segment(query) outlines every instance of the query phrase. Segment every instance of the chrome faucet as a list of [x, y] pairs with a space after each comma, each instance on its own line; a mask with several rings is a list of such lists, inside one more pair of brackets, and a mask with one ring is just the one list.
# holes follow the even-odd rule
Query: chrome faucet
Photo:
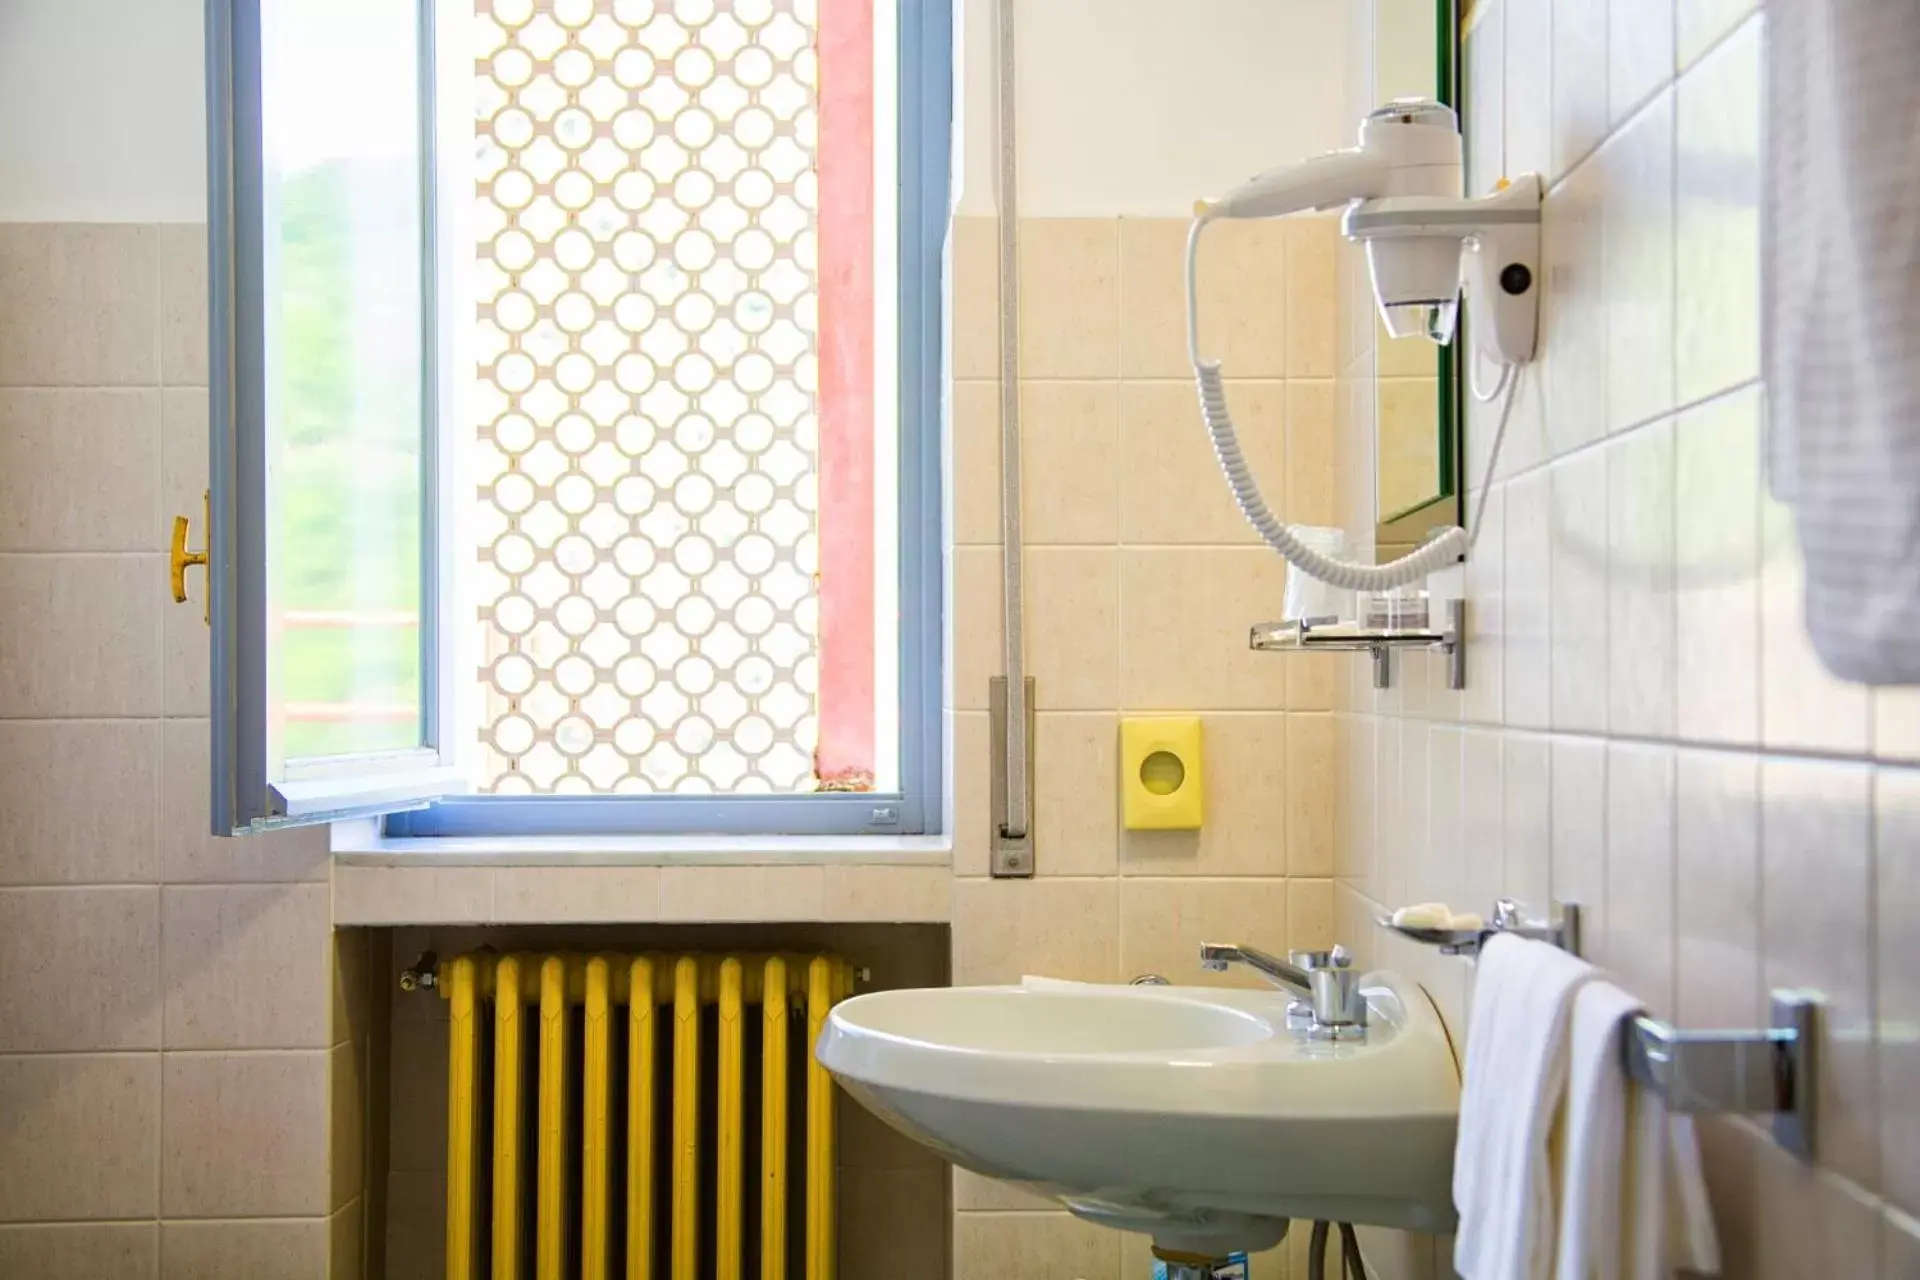
[[1294, 951], [1286, 961], [1256, 949], [1235, 944], [1202, 943], [1200, 954], [1201, 966], [1212, 971], [1224, 971], [1233, 963], [1245, 964], [1270, 982], [1300, 997], [1289, 1004], [1287, 1019], [1289, 1026], [1304, 1029], [1311, 1039], [1364, 1039], [1368, 1008], [1347, 948], [1337, 945], [1329, 951]]

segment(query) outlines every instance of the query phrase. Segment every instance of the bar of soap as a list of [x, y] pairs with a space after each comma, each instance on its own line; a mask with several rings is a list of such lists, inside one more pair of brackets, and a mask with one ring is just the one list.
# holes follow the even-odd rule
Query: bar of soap
[[1453, 915], [1445, 903], [1422, 903], [1402, 907], [1392, 912], [1391, 923], [1398, 928], [1425, 929], [1443, 929], [1451, 927]]
[[1448, 927], [1455, 931], [1481, 931], [1484, 927], [1484, 921], [1481, 915], [1473, 913], [1452, 914]]

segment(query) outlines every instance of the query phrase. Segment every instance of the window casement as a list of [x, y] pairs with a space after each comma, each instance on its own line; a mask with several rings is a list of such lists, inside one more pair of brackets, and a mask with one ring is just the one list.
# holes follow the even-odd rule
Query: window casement
[[940, 812], [942, 283], [948, 204], [952, 85], [950, 5], [918, 0], [219, 0], [209, 11], [213, 828], [217, 834], [380, 814], [388, 836], [691, 834], [787, 835], [918, 834], [938, 829]]

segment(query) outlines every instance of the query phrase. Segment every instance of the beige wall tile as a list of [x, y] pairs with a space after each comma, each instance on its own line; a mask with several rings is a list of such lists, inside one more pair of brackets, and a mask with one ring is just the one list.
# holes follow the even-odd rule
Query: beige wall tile
[[1287, 292], [1287, 375], [1291, 378], [1331, 379], [1336, 372], [1335, 358], [1339, 320], [1339, 302], [1336, 261], [1340, 235], [1338, 218], [1330, 216], [1287, 218], [1282, 224], [1287, 230], [1286, 286]]
[[6, 1141], [0, 1144], [0, 1220], [10, 1221], [152, 1218], [155, 1214], [157, 1140], [160, 1121], [160, 1054], [118, 1054], [105, 1056], [44, 1055], [0, 1058], [0, 1115], [6, 1116]]
[[1909, 1280], [1920, 1273], [1920, 1223], [1903, 1214], [1890, 1210], [1883, 1215], [1882, 1252], [1880, 1280]]
[[0, 722], [0, 814], [0, 884], [135, 883], [157, 881], [157, 851], [152, 817], [159, 784], [159, 725], [133, 722]]
[[992, 381], [957, 381], [953, 386], [951, 531], [956, 545], [997, 545], [1000, 540], [1001, 492], [1000, 475], [1001, 456], [999, 410], [999, 383]]
[[946, 866], [829, 866], [824, 868], [825, 918], [836, 921], [917, 922], [940, 922], [950, 918], [951, 871]]
[[1750, 745], [1759, 738], [1760, 554], [1760, 473], [1759, 391], [1753, 387], [1683, 413], [1675, 425], [1674, 518], [1675, 522], [1676, 698], [1675, 726], [1679, 738]]
[[1025, 881], [956, 880], [953, 890], [953, 984], [963, 985], [1017, 982], [1025, 973], [1090, 982], [1118, 980], [1118, 882], [1111, 879], [1040, 879]]
[[1111, 378], [1118, 375], [1120, 355], [1120, 267], [1117, 223], [1109, 218], [1022, 219], [1019, 236], [1021, 376], [1039, 378]]
[[1792, 518], [1788, 507], [1762, 496], [1761, 638], [1760, 643], [1761, 724], [1763, 744], [1774, 750], [1810, 750], [1864, 756], [1871, 740], [1870, 695], [1864, 687], [1833, 677], [1814, 651], [1804, 623], [1804, 564], [1791, 532]]
[[164, 1066], [164, 1102], [161, 1141], [161, 1213], [167, 1217], [245, 1217], [322, 1215], [329, 1211], [329, 1108], [328, 1051], [319, 1050], [284, 1053], [166, 1054]]
[[1607, 525], [1607, 451], [1589, 450], [1554, 466], [1551, 471], [1551, 585], [1550, 600], [1552, 719], [1555, 730], [1604, 731], [1608, 709], [1608, 564], [1605, 532]]
[[484, 868], [360, 867], [334, 865], [332, 869], [333, 915], [336, 926], [368, 926], [429, 923], [449, 924], [484, 922], [491, 917], [493, 872]]
[[994, 1213], [970, 1212], [957, 1214], [954, 1225], [954, 1280], [1104, 1280], [1118, 1275], [1121, 1234], [1060, 1213]]
[[165, 1043], [169, 1049], [274, 1049], [323, 1048], [332, 1044], [331, 1007], [332, 940], [327, 886], [309, 885], [168, 888], [162, 892]]
[[323, 1218], [264, 1221], [179, 1221], [160, 1224], [160, 1280], [264, 1280], [271, 1278], [315, 1280], [327, 1274], [328, 1224]]
[[209, 724], [203, 720], [169, 720], [159, 727], [162, 754], [159, 833], [161, 878], [170, 883], [305, 881], [325, 882], [329, 870], [328, 829], [322, 826], [256, 834], [237, 839], [209, 834]]
[[158, 510], [158, 470], [160, 443], [160, 399], [157, 390], [0, 390], [0, 551], [112, 551], [159, 550], [166, 545]]
[[103, 557], [58, 555], [0, 556], [0, 599], [9, 603], [0, 613], [0, 718], [147, 716], [159, 711], [158, 613], [164, 602], [165, 556], [158, 554]]
[[[1760, 317], [1761, 27], [1757, 17], [1682, 78], [1677, 91], [1675, 195], [1675, 350], [1678, 396], [1682, 402], [1697, 400], [1759, 374]], [[1721, 0], [1683, 0], [1681, 14], [1715, 5]]]
[[1750, 1143], [1758, 1171], [1758, 1237], [1753, 1248], [1756, 1280], [1796, 1280], [1810, 1276], [1871, 1276], [1877, 1270], [1881, 1227], [1879, 1206], [1874, 1200], [1823, 1169], [1811, 1168], [1769, 1142], [1760, 1140]]
[[[1292, 523], [1330, 525], [1338, 520], [1340, 487], [1336, 453], [1338, 406], [1334, 382], [1291, 380], [1286, 385], [1286, 519]], [[1383, 418], [1389, 413], [1392, 400], [1388, 390], [1410, 384], [1381, 383], [1379, 408]]]
[[1607, 6], [1601, 5], [1578, 5], [1565, 8], [1555, 4], [1552, 25], [1552, 172], [1555, 177], [1566, 174], [1603, 140], [1609, 126]]
[[946, 1273], [950, 1260], [949, 1179], [943, 1169], [850, 1172], [842, 1176], [839, 1197], [839, 1274], [850, 1280], [885, 1280], [902, 1275], [938, 1278]]
[[1001, 560], [999, 550], [980, 547], [957, 547], [949, 555], [952, 576], [953, 640], [953, 700], [958, 709], [984, 711], [989, 707], [989, 679], [1005, 672], [1002, 647]]
[[986, 712], [953, 712], [953, 831], [952, 875], [957, 876], [986, 876], [989, 870], [991, 813], [990, 782], [993, 765], [989, 717]]
[[[1438, 434], [1437, 381], [1430, 376], [1381, 378], [1375, 389], [1377, 420], [1374, 428], [1377, 458], [1376, 511], [1383, 516], [1396, 516], [1434, 499], [1440, 488], [1440, 460]], [[1298, 488], [1303, 501], [1315, 502], [1313, 495], [1324, 494], [1328, 473], [1323, 445], [1317, 480], [1304, 472]], [[1324, 514], [1326, 499], [1322, 495], [1316, 501]]]
[[1287, 936], [1289, 949], [1327, 950], [1344, 940], [1337, 931], [1334, 883], [1331, 879], [1294, 879], [1287, 881]]
[[1118, 681], [1120, 609], [1118, 552], [1107, 548], [1033, 547], [1027, 552], [1025, 581], [1027, 666], [1035, 681], [1035, 704], [1041, 710], [1108, 710], [1120, 704]]
[[[161, 392], [161, 426], [158, 537], [169, 538], [174, 517], [184, 515], [190, 519], [188, 545], [191, 550], [205, 549], [207, 536], [205, 495], [208, 489], [208, 392], [203, 388], [168, 388]], [[209, 656], [206, 616], [207, 583], [204, 569], [192, 569], [185, 579], [190, 602], [167, 607], [163, 626], [164, 706], [165, 715], [205, 717], [209, 714], [208, 672]]]
[[956, 217], [952, 233], [951, 262], [952, 351], [953, 375], [957, 378], [996, 378], [999, 367], [999, 326], [997, 260], [998, 221], [997, 217]]
[[1058, 1202], [1028, 1191], [1014, 1184], [972, 1173], [954, 1165], [953, 1170], [953, 1195], [955, 1208], [963, 1213], [972, 1210], [1005, 1211], [1058, 1211]]
[[1677, 1018], [1681, 1025], [1692, 1027], [1760, 1026], [1765, 1022], [1760, 953], [1759, 765], [1756, 756], [1684, 751], [1678, 757], [1676, 792], [1676, 832]]
[[[1177, 381], [1123, 383], [1120, 388], [1120, 538], [1129, 544], [1254, 543], [1257, 537], [1236, 505], [1200, 419], [1193, 388]], [[1285, 495], [1285, 433], [1287, 383], [1237, 381], [1226, 388], [1242, 448], [1265, 493]]]
[[652, 921], [660, 918], [660, 869], [648, 867], [501, 867], [494, 872], [493, 920], [504, 923]]
[[1599, 958], [1627, 989], [1661, 1016], [1671, 1016], [1674, 1009], [1675, 963], [1675, 763], [1672, 748], [1615, 742], [1609, 745], [1607, 765], [1606, 921]]
[[660, 867], [659, 871], [660, 919], [667, 921], [736, 921], [815, 920], [824, 918], [825, 885], [822, 867]]
[[1608, 52], [1610, 118], [1616, 126], [1627, 119], [1652, 94], [1671, 80], [1674, 70], [1675, 0], [1611, 0], [1608, 13]]
[[1657, 422], [1631, 432], [1605, 451], [1607, 470], [1608, 730], [1619, 737], [1670, 738], [1674, 735], [1676, 702], [1675, 507], [1674, 431], [1671, 422]]
[[1284, 594], [1285, 562], [1262, 547], [1242, 550], [1126, 549], [1121, 554], [1120, 627], [1121, 705], [1131, 709], [1180, 711], [1280, 709], [1286, 705], [1286, 668], [1293, 659], [1249, 651], [1245, 637], [1251, 624], [1273, 617]]
[[1761, 826], [1764, 977], [1769, 986], [1811, 988], [1823, 992], [1817, 1108], [1821, 1165], [1872, 1189], [1879, 1180], [1872, 996], [1873, 876], [1871, 853], [1871, 770], [1858, 766], [1774, 758], [1763, 764]]
[[1078, 382], [1026, 382], [1022, 387], [1023, 533], [1031, 544], [1112, 544], [1119, 538], [1120, 467], [1117, 389], [1110, 383]]
[[[1675, 405], [1674, 323], [1674, 108], [1672, 95], [1664, 92], [1606, 145], [1597, 158], [1603, 187], [1603, 232], [1606, 276], [1603, 291], [1607, 333], [1607, 423], [1611, 432], [1670, 413]], [[1628, 5], [1671, 4], [1671, 0], [1622, 0], [1615, 12]]]
[[152, 1280], [157, 1264], [157, 1229], [154, 1223], [103, 1223], [0, 1227], [0, 1273], [17, 1280]]
[[[1199, 344], [1203, 358], [1219, 360], [1225, 375], [1234, 378], [1277, 378], [1287, 376], [1287, 222], [1279, 220], [1222, 222], [1211, 225], [1202, 244], [1198, 273], [1200, 311]], [[1192, 379], [1186, 348], [1184, 262], [1187, 219], [1120, 219], [1120, 241], [1124, 275], [1121, 306], [1124, 326], [1122, 372], [1126, 377]]]
[[1343, 859], [1339, 844], [1341, 834], [1337, 820], [1337, 803], [1342, 746], [1338, 723], [1330, 716], [1291, 714], [1286, 718], [1287, 738], [1284, 769], [1286, 817], [1287, 874], [1295, 876], [1330, 876]]
[[190, 600], [177, 604], [169, 600], [163, 605], [161, 647], [163, 715], [204, 718], [210, 713], [210, 632], [204, 611], [204, 584], [191, 572], [186, 582]]
[[1409, 770], [1403, 776], [1402, 787], [1421, 787], [1415, 777], [1424, 781], [1424, 797], [1415, 792], [1414, 804], [1424, 801], [1425, 841], [1413, 847], [1419, 852], [1410, 877], [1411, 898], [1416, 901], [1468, 902], [1461, 863], [1462, 806], [1462, 732], [1456, 725], [1435, 723], [1430, 726], [1415, 720], [1401, 720], [1402, 734], [1424, 739], [1424, 756], [1405, 755]]
[[1288, 880], [1251, 878], [1224, 880], [1189, 878], [1162, 880], [1130, 877], [1120, 883], [1120, 968], [1126, 978], [1154, 972], [1179, 985], [1219, 985], [1262, 988], [1265, 980], [1244, 966], [1234, 966], [1224, 973], [1210, 973], [1199, 966], [1199, 947], [1207, 941], [1240, 942], [1282, 955], [1293, 945], [1289, 933]]
[[339, 1212], [363, 1193], [365, 1183], [370, 1091], [369, 1068], [356, 1045], [342, 1043], [330, 1049], [328, 1070], [329, 1106], [327, 1129], [329, 1140], [329, 1212]]
[[1883, 1191], [1891, 1202], [1910, 1215], [1920, 1214], [1920, 1036], [1913, 1030], [1920, 1025], [1920, 937], [1913, 924], [1920, 919], [1920, 772], [1882, 769], [1876, 775], [1875, 971], [1878, 979], [1876, 1019]]
[[0, 386], [151, 385], [158, 382], [159, 253], [156, 228], [137, 224], [0, 223]]
[[[1543, 207], [1542, 371], [1546, 387], [1545, 445], [1550, 456], [1559, 456], [1602, 437], [1606, 429], [1608, 388], [1603, 206], [1606, 193], [1601, 165], [1584, 166], [1548, 192]], [[1562, 25], [1556, 5], [1554, 28], [1557, 45]], [[1600, 6], [1586, 6], [1574, 12], [1584, 14], [1589, 7], [1605, 19]], [[1583, 17], [1570, 24], [1575, 27], [1591, 20]], [[1560, 87], [1556, 73], [1556, 103]]]
[[1507, 724], [1530, 728], [1546, 728], [1551, 721], [1551, 583], [1552, 515], [1550, 473], [1538, 471], [1513, 481], [1505, 491], [1504, 532], [1505, 594], [1503, 604], [1503, 705]]
[[61, 1052], [158, 1047], [160, 927], [156, 888], [61, 888], [0, 890], [0, 973], [7, 974], [11, 993], [0, 1004], [0, 1052]]
[[367, 1251], [370, 1232], [366, 1219], [367, 1200], [362, 1197], [328, 1218], [329, 1244], [328, 1248], [329, 1280], [365, 1280], [369, 1273]]
[[1035, 802], [1036, 870], [1039, 875], [1082, 876], [1115, 874], [1118, 831], [1118, 724], [1115, 715], [1043, 712], [1037, 717], [1035, 737]]
[[[1295, 761], [1290, 758], [1289, 717], [1278, 714], [1232, 714], [1205, 717], [1202, 728], [1204, 822], [1198, 830], [1131, 830], [1121, 833], [1122, 869], [1128, 875], [1167, 876], [1279, 876], [1287, 873], [1289, 805], [1306, 799], [1295, 795]], [[1309, 775], [1325, 776], [1330, 767], [1308, 758], [1297, 765]]]
[[202, 223], [164, 224], [157, 228], [160, 272], [160, 372], [163, 383], [179, 386], [205, 386], [208, 381], [208, 252], [207, 229]]

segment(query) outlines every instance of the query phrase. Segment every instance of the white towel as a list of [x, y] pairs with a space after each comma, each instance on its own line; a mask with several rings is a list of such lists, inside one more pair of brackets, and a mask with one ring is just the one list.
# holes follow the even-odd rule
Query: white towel
[[1826, 665], [1841, 678], [1876, 684], [1920, 683], [1920, 347], [1920, 164], [1916, 164], [1915, 125], [1920, 113], [1920, 7], [1911, 0], [1798, 0], [1768, 6], [1762, 275], [1765, 378], [1768, 396], [1770, 482], [1776, 496], [1792, 505], [1806, 565], [1805, 609], [1810, 640]]
[[1559, 1224], [1555, 1280], [1670, 1280], [1680, 1266], [1702, 1275], [1718, 1274], [1719, 1255], [1689, 1118], [1670, 1116], [1662, 1102], [1627, 1077], [1622, 1054], [1624, 1024], [1643, 1010], [1639, 1001], [1609, 982], [1595, 980], [1580, 988], [1572, 1019], [1565, 1139], [1560, 1153]]
[[1455, 1155], [1453, 1191], [1459, 1218], [1454, 1251], [1454, 1268], [1464, 1280], [1548, 1280], [1554, 1261], [1555, 1217], [1548, 1139], [1567, 1084], [1569, 1017], [1577, 990], [1597, 972], [1576, 957], [1543, 943], [1496, 935], [1483, 947], [1476, 975]]

